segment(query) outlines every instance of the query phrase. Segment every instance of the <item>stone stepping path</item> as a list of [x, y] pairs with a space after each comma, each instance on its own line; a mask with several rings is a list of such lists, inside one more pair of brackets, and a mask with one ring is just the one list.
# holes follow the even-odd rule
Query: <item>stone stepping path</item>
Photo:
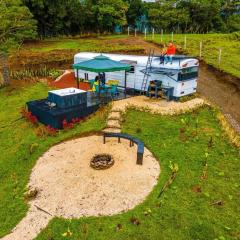
[[120, 120], [116, 119], [116, 120], [109, 119], [111, 120], [108, 120], [107, 125], [108, 128], [121, 128], [120, 124]]
[[110, 112], [109, 116], [108, 117], [109, 120], [117, 120], [121, 119], [121, 112]]
[[138, 96], [134, 97], [112, 102], [113, 103], [112, 108], [109, 114], [107, 122], [107, 127], [103, 131], [103, 132], [107, 132], [120, 133], [121, 131], [122, 114], [125, 112], [128, 107], [132, 106], [138, 108], [140, 109], [138, 110], [144, 110], [144, 108], [146, 108], [152, 113], [156, 113], [166, 115], [172, 115], [182, 113], [199, 107], [206, 104], [204, 100], [200, 98], [196, 98], [187, 102], [182, 103], [178, 102], [168, 102], [165, 100], [159, 100], [153, 101], [145, 96]]

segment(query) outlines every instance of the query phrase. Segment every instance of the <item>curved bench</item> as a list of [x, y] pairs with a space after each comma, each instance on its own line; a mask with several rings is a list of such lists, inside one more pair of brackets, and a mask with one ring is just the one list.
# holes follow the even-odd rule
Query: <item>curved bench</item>
[[137, 144], [137, 162], [135, 162], [139, 165], [142, 165], [143, 163], [144, 145], [144, 143], [138, 139], [128, 134], [118, 133], [104, 133], [103, 136], [103, 141], [104, 145], [106, 142], [106, 138], [114, 137], [118, 138], [118, 143], [122, 142], [119, 140], [122, 138], [126, 139], [130, 141], [130, 147], [134, 146], [134, 143]]

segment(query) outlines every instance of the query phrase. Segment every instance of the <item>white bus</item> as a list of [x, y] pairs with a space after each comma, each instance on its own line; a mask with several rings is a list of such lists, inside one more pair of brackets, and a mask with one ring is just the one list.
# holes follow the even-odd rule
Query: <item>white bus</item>
[[[161, 81], [163, 86], [169, 87], [173, 87], [173, 98], [176, 99], [196, 92], [197, 86], [199, 63], [198, 59], [184, 56], [179, 56], [177, 55], [173, 57], [173, 61], [168, 63], [160, 64], [160, 56], [153, 56], [151, 67], [148, 72], [149, 72], [149, 76], [147, 80], [146, 91], [148, 88], [149, 82], [156, 80]], [[119, 54], [109, 54], [102, 54], [108, 57], [113, 60], [122, 62], [127, 63], [131, 65], [131, 70], [127, 74], [127, 88], [132, 89], [138, 91], [142, 91], [142, 84], [144, 77], [144, 72], [145, 72], [148, 59], [148, 56], [125, 55]], [[83, 61], [89, 60], [99, 55], [99, 53], [84, 52], [74, 55], [74, 64], [79, 63]], [[106, 81], [115, 79], [119, 81], [119, 86], [124, 86], [124, 71], [119, 71], [121, 72], [106, 73]], [[88, 79], [93, 79], [96, 77], [96, 73], [88, 72], [79, 70], [79, 77], [84, 78], [86, 73], [88, 73]]]

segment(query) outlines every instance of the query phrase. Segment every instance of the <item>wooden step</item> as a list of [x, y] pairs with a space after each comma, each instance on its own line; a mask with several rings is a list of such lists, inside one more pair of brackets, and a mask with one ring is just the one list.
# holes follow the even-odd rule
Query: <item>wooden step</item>
[[107, 127], [112, 128], [121, 128], [120, 124], [118, 120], [109, 120], [107, 123]]

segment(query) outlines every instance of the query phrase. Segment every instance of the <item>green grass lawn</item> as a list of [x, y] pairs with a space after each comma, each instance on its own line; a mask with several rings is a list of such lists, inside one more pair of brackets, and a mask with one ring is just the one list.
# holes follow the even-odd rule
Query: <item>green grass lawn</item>
[[[232, 76], [240, 77], [240, 39], [239, 34], [186, 34], [187, 40], [187, 47], [185, 50], [184, 47], [185, 35], [181, 34], [175, 34], [174, 37], [174, 41], [177, 45], [181, 47], [182, 51], [193, 56], [199, 57], [200, 51], [200, 42], [201, 40], [203, 45], [202, 52], [202, 57], [205, 62], [217, 68], [219, 68], [225, 72], [234, 75]], [[161, 34], [156, 34], [153, 41], [157, 43], [167, 43], [172, 40], [172, 36], [168, 34], [163, 36], [162, 41], [161, 40]], [[222, 58], [220, 66], [218, 60], [219, 53], [219, 49], [222, 49]], [[147, 40], [152, 41], [152, 38], [149, 34]]]
[[[123, 214], [110, 217], [100, 217], [84, 218], [70, 221], [58, 218], [54, 219], [42, 233], [38, 236], [37, 240], [60, 239], [66, 239], [62, 235], [69, 228], [73, 235], [67, 239], [97, 239], [105, 240], [109, 239], [130, 240], [137, 239], [147, 240], [158, 239], [167, 240], [171, 239], [188, 240], [240, 239], [240, 215], [238, 202], [240, 191], [239, 176], [239, 150], [232, 146], [217, 122], [215, 110], [204, 108], [193, 113], [176, 116], [158, 116], [132, 110], [127, 113], [123, 128], [124, 132], [131, 134], [143, 140], [147, 146], [159, 160], [161, 167], [161, 173], [158, 185], [143, 204], [139, 205], [135, 209]], [[170, 175], [169, 162], [178, 163], [179, 172], [173, 185], [158, 199], [158, 193]], [[204, 180], [199, 179], [203, 173], [203, 164], [206, 160], [208, 164], [208, 177]], [[180, 128], [185, 128], [186, 136], [180, 139], [179, 134]], [[130, 220], [134, 216], [140, 221], [140, 225], [134, 225]], [[194, 192], [193, 187], [199, 186], [202, 192]], [[211, 204], [220, 200], [224, 203], [220, 206]], [[209, 140], [213, 136], [213, 146], [209, 146]], [[115, 230], [119, 223], [123, 228], [119, 231]], [[197, 135], [193, 136], [196, 130], [196, 124], [198, 122]], [[146, 216], [145, 212], [150, 209], [151, 213]]]
[[[53, 145], [67, 138], [77, 136], [82, 133], [101, 130], [105, 125], [105, 119], [106, 115], [104, 111], [98, 113], [85, 122], [80, 124], [70, 131], [62, 131], [55, 137], [48, 137], [44, 139], [36, 136], [35, 132], [36, 128], [29, 123], [22, 119], [14, 123], [13, 125], [3, 128], [3, 126], [12, 122], [20, 117], [20, 111], [27, 101], [47, 97], [48, 86], [38, 83], [38, 84], [16, 89], [5, 88], [0, 90], [0, 153], [1, 151], [0, 160], [0, 237], [7, 233], [24, 217], [27, 211], [27, 204], [24, 200], [24, 194], [31, 170], [39, 156], [40, 156]], [[37, 145], [34, 152], [30, 154], [30, 148], [32, 144]]]
[[[146, 145], [159, 161], [161, 168], [161, 173], [158, 184], [143, 204], [126, 213], [109, 217], [99, 217], [83, 218], [70, 221], [58, 218], [53, 219], [48, 226], [37, 238], [38, 240], [79, 239], [91, 239], [106, 240], [110, 239], [139, 240], [177, 239], [182, 240], [219, 240], [240, 239], [240, 222], [239, 199], [240, 191], [239, 150], [230, 143], [220, 126], [216, 117], [217, 111], [206, 107], [193, 112], [177, 116], [163, 116], [130, 110], [125, 116], [125, 120], [123, 124], [123, 132], [131, 134], [143, 140]], [[24, 194], [31, 170], [39, 156], [56, 143], [72, 137], [80, 136], [82, 133], [101, 130], [105, 125], [106, 113], [100, 112], [70, 131], [63, 131], [56, 137], [50, 137], [43, 139], [36, 136], [34, 127], [21, 119], [11, 126], [1, 128], [6, 124], [20, 117], [19, 112], [26, 101], [46, 96], [48, 87], [43, 84], [39, 83], [19, 89], [0, 89], [0, 152], [0, 236], [6, 235], [27, 213], [27, 204], [24, 200]], [[179, 165], [179, 171], [176, 179], [170, 188], [158, 199], [158, 193], [168, 178], [171, 172], [169, 166], [170, 161]], [[204, 164], [207, 160], [208, 166], [207, 180], [199, 179], [203, 173]], [[133, 216], [140, 221], [140, 225], [134, 225], [130, 220]], [[33, 143], [37, 143], [37, 147], [31, 155], [29, 148]], [[69, 228], [72, 233], [72, 237], [62, 237]], [[210, 205], [217, 201], [222, 201], [222, 205]], [[118, 224], [123, 227], [118, 232], [116, 228]], [[197, 186], [200, 192], [192, 191]], [[214, 140], [209, 144], [211, 136]]]

